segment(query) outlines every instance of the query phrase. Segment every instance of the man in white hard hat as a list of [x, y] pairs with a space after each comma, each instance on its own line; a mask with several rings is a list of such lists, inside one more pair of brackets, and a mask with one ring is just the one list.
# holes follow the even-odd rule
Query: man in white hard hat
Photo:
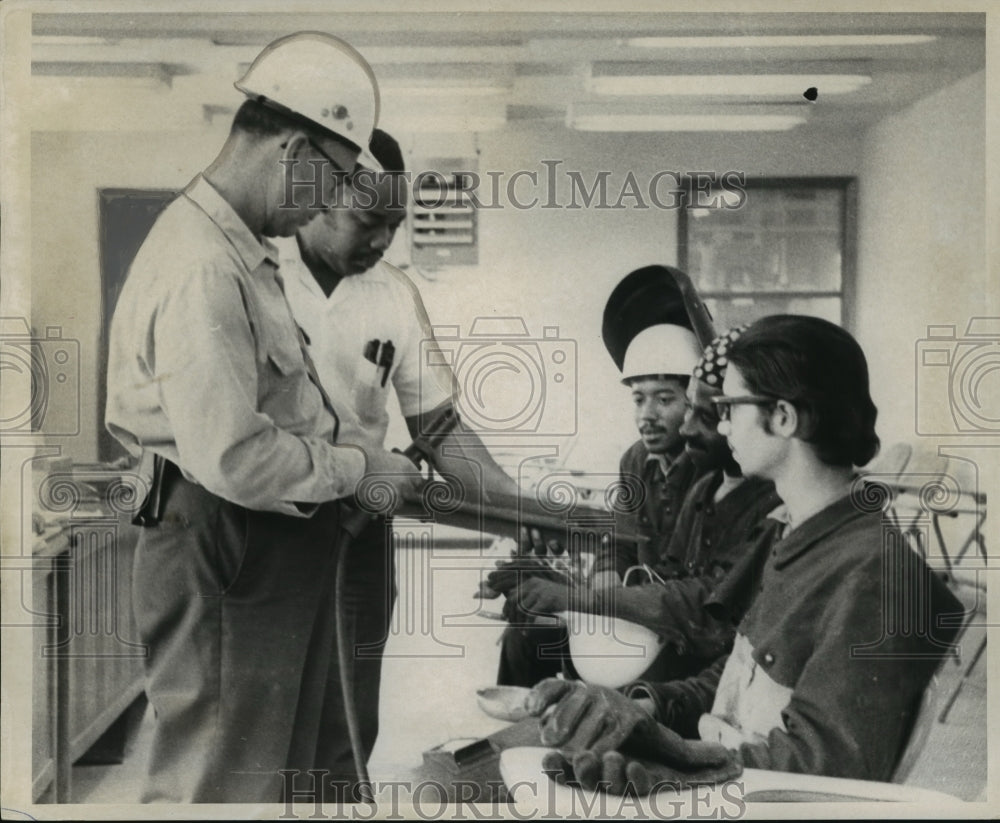
[[[626, 350], [621, 380], [630, 390], [640, 439], [625, 452], [620, 463], [621, 480], [633, 489], [641, 486], [642, 503], [637, 510], [619, 513], [619, 529], [648, 537], [648, 543], [638, 547], [624, 543], [606, 547], [596, 558], [590, 586], [600, 591], [621, 584], [624, 573], [631, 565], [657, 563], [669, 540], [684, 496], [701, 471], [685, 450], [679, 431], [684, 418], [687, 386], [693, 369], [701, 357], [701, 346], [691, 329], [672, 324], [656, 324], [637, 333]], [[510, 626], [505, 630], [498, 674], [498, 684], [530, 687], [543, 678], [563, 672], [567, 648], [564, 628]], [[546, 597], [532, 603], [532, 613], [554, 613], [567, 609], [567, 587], [533, 580], [529, 587], [545, 588]], [[490, 586], [508, 595], [508, 603], [516, 604], [522, 592], [506, 584], [517, 580], [501, 573], [499, 587]], [[537, 534], [527, 538], [537, 543]]]
[[[396, 140], [376, 127], [368, 149], [384, 173], [361, 171], [336, 205], [299, 230], [295, 237], [277, 241], [287, 295], [295, 318], [307, 336], [308, 347], [322, 381], [341, 413], [341, 441], [381, 450], [390, 427], [388, 400], [394, 393], [412, 438], [417, 439], [436, 415], [453, 411], [453, 374], [448, 366], [431, 366], [426, 355], [435, 338], [419, 293], [407, 274], [382, 260], [406, 214], [407, 192], [403, 155]], [[381, 516], [352, 541], [343, 583], [353, 658], [352, 685], [364, 759], [369, 758], [377, 737], [382, 655], [396, 594], [391, 524]], [[464, 499], [475, 500], [494, 491], [516, 497], [519, 487], [493, 460], [477, 436], [463, 427], [449, 434], [436, 450], [435, 468], [460, 485]], [[325, 729], [334, 755], [327, 764], [333, 785], [346, 787], [355, 782], [352, 754], [345, 722], [333, 712]]]
[[285, 299], [276, 251], [264, 237], [290, 235], [331, 203], [371, 135], [378, 113], [378, 91], [369, 64], [345, 42], [322, 33], [301, 33], [276, 40], [259, 55], [237, 87], [247, 95], [219, 157], [163, 213], [138, 252], [118, 302], [111, 328], [106, 423], [112, 434], [151, 469], [152, 488], [136, 519], [143, 525], [133, 570], [134, 606], [140, 638], [147, 648], [146, 690], [155, 719], [144, 802], [277, 802], [288, 787], [280, 771], [322, 767], [328, 755], [319, 728], [339, 684], [330, 676], [335, 645], [333, 588], [339, 499], [352, 495], [366, 472], [388, 477], [402, 494], [414, 490], [420, 477], [407, 459], [378, 449], [339, 445], [336, 409], [322, 388]]

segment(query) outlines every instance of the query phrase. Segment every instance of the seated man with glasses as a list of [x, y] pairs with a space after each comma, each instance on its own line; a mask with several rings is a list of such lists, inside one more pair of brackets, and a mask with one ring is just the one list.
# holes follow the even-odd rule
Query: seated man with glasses
[[557, 778], [595, 787], [603, 780], [610, 791], [648, 791], [660, 782], [709, 782], [730, 777], [745, 767], [877, 780], [889, 780], [904, 748], [924, 691], [941, 659], [950, 653], [958, 625], [942, 626], [944, 616], [961, 614], [961, 604], [903, 538], [885, 525], [881, 509], [857, 491], [855, 467], [866, 465], [877, 452], [876, 410], [869, 393], [867, 360], [854, 338], [834, 324], [812, 317], [781, 315], [758, 320], [731, 347], [722, 395], [713, 400], [721, 417], [720, 428], [745, 474], [772, 480], [785, 506], [787, 524], [764, 568], [760, 589], [739, 628], [732, 653], [693, 679], [655, 684], [655, 717], [621, 692], [554, 680], [539, 683], [528, 700], [529, 711], [539, 715], [549, 707], [542, 722], [542, 741], [562, 748], [547, 759]]

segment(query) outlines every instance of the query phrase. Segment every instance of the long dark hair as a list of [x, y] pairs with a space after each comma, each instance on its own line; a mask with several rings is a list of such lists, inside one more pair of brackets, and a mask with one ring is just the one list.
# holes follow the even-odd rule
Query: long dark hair
[[801, 420], [796, 436], [813, 445], [823, 463], [839, 466], [864, 466], [876, 455], [880, 441], [875, 431], [877, 409], [870, 396], [867, 360], [857, 341], [845, 330], [827, 320], [801, 315], [772, 315], [754, 322], [733, 345], [729, 354], [730, 365], [736, 368], [751, 392], [783, 399], [795, 406]]

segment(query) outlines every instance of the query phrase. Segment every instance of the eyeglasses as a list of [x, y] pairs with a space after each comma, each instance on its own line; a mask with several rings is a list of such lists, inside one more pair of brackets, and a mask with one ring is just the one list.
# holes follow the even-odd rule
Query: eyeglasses
[[745, 395], [743, 396], [722, 396], [711, 399], [716, 409], [720, 422], [725, 422], [730, 420], [732, 405], [768, 405], [777, 402], [778, 398], [760, 395]]
[[349, 172], [345, 169], [336, 161], [315, 141], [311, 138], [307, 138], [309, 144], [331, 164], [336, 172], [344, 175], [346, 180], [350, 180], [354, 173], [353, 170]]

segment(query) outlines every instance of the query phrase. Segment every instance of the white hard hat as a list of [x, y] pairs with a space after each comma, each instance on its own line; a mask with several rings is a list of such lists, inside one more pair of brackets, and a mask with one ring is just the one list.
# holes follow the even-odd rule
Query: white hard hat
[[625, 353], [622, 372], [623, 382], [636, 377], [658, 375], [676, 375], [689, 376], [702, 355], [702, 348], [693, 332], [687, 328], [670, 324], [659, 324], [647, 328], [636, 335], [630, 343]]
[[358, 51], [340, 38], [321, 32], [299, 32], [274, 41], [259, 54], [243, 77], [235, 83], [236, 88], [252, 98], [303, 117], [349, 142], [366, 156], [364, 165], [369, 166], [373, 159], [367, 153], [372, 132], [378, 121], [380, 102], [378, 85], [371, 67]]

